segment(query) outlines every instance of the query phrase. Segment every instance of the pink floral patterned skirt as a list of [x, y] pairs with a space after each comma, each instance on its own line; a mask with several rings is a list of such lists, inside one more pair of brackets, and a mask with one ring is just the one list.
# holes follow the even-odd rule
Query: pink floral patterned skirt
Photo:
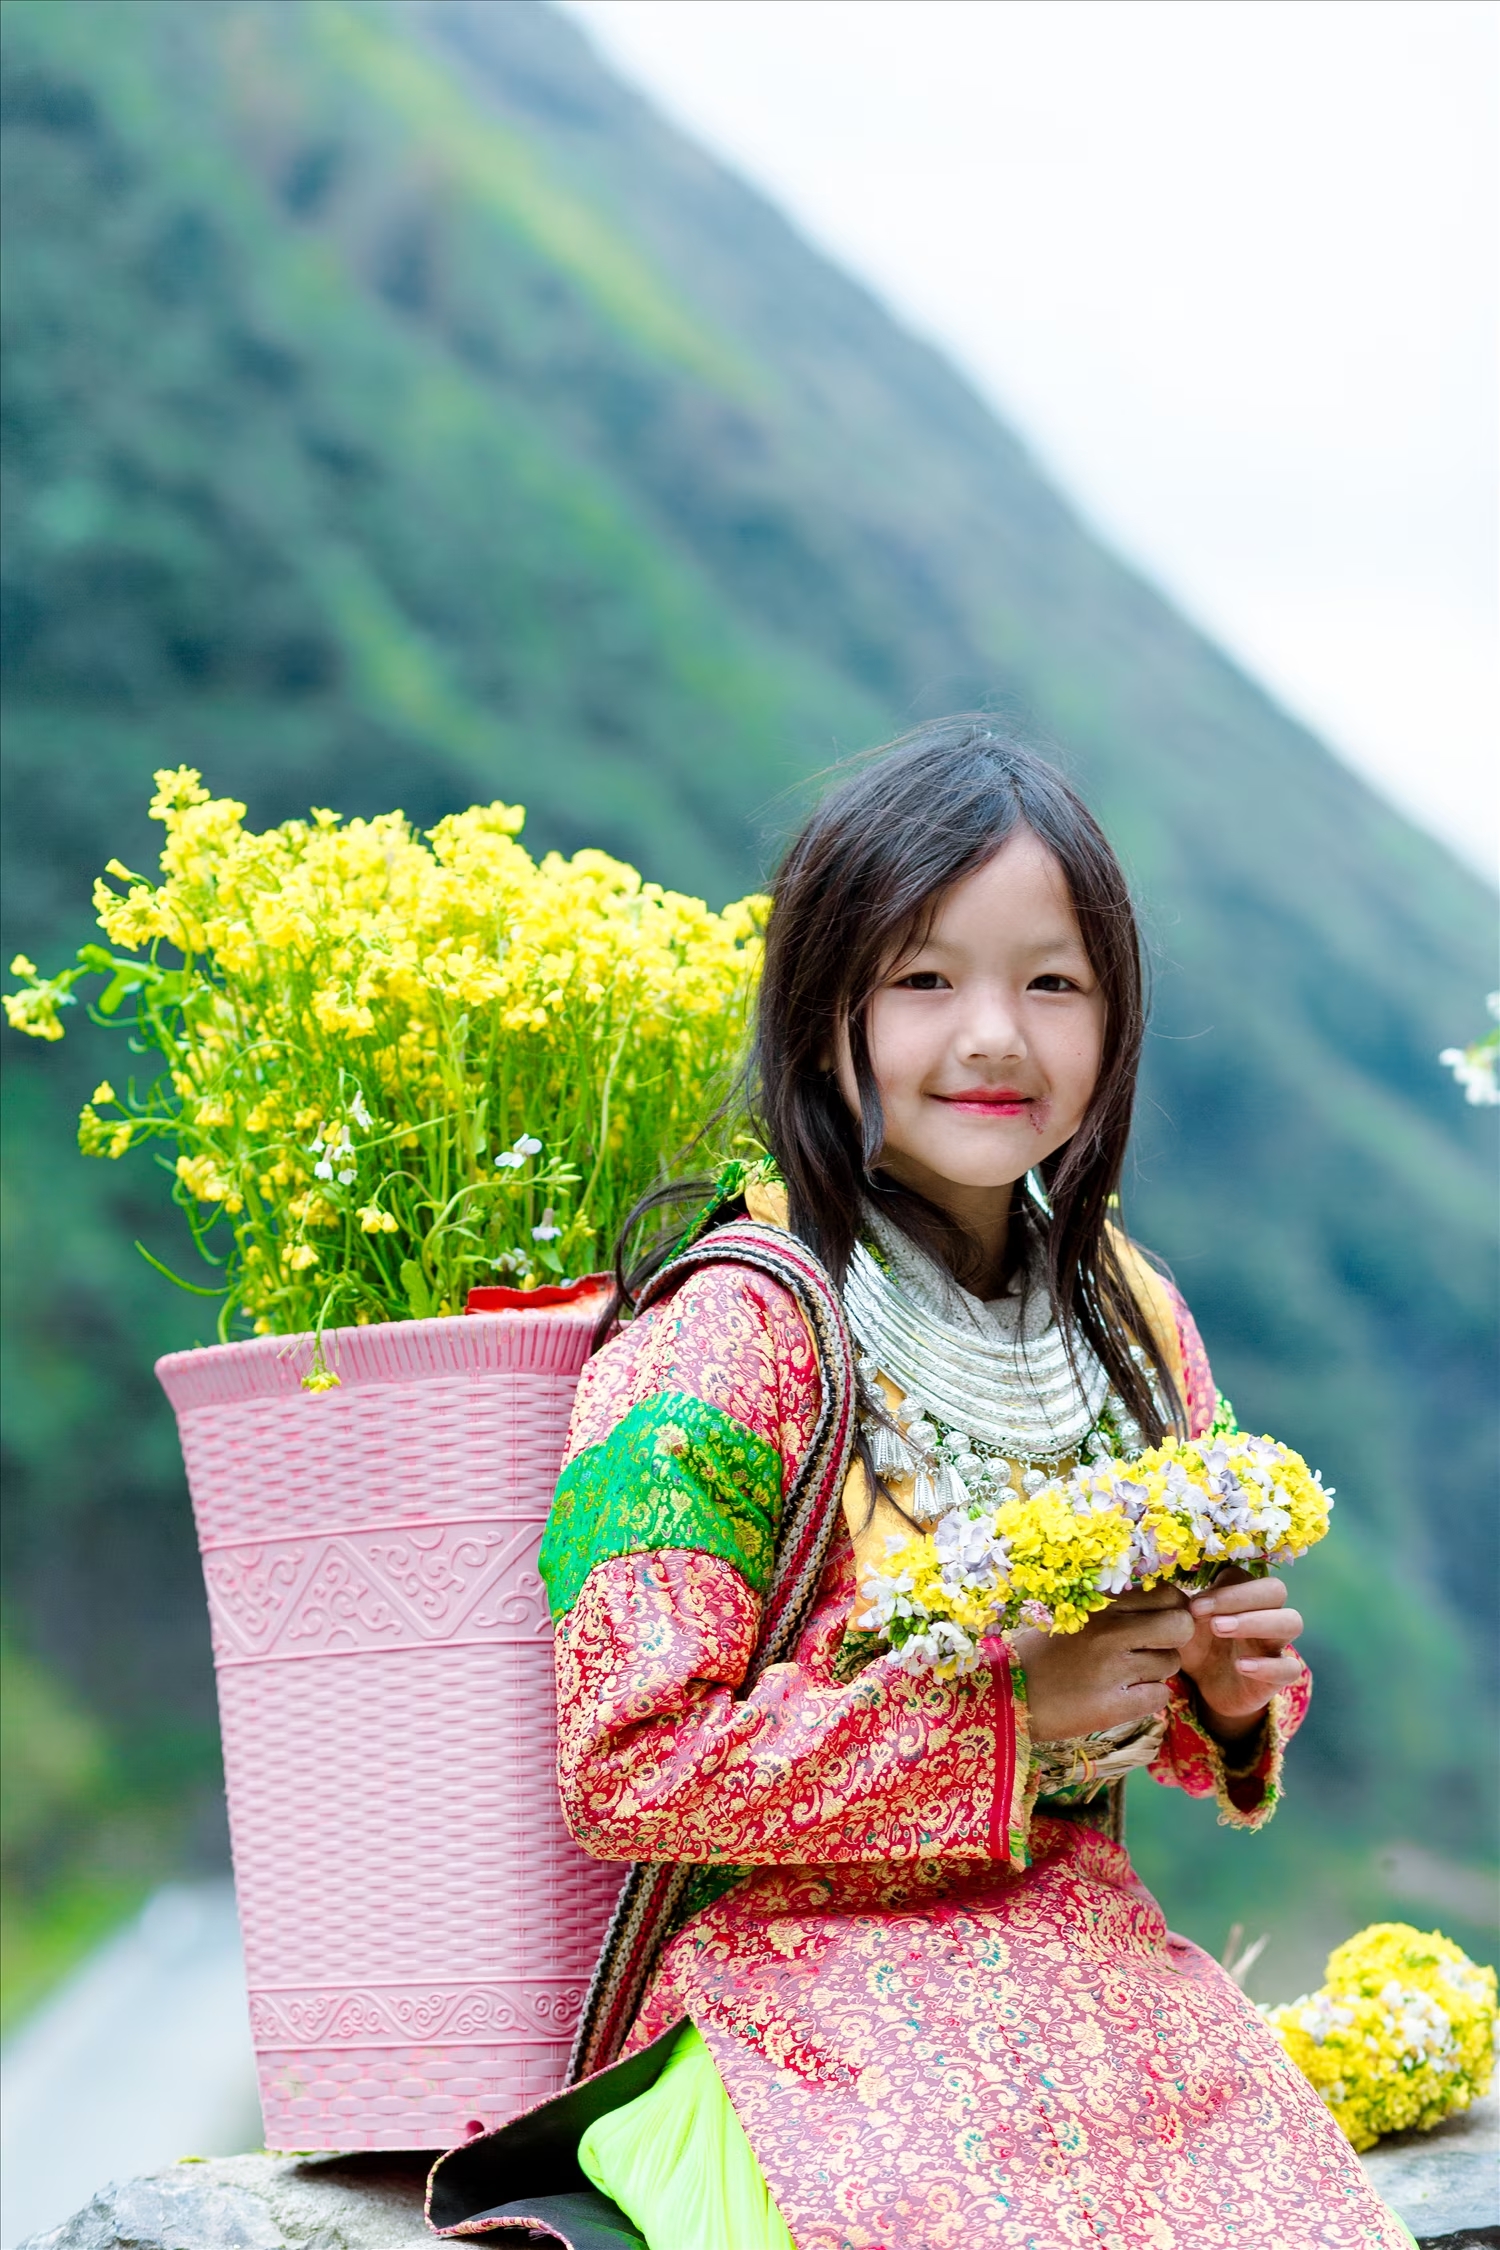
[[971, 1860], [759, 1870], [695, 1919], [669, 1945], [630, 2042], [632, 2052], [688, 2014], [708, 2046], [799, 2250], [1185, 2250], [1403, 2250], [1411, 2239], [1374, 2196], [1347, 2141], [1231, 1979], [1198, 1948], [1171, 1934], [1121, 1848], [1077, 1821], [1039, 1818], [1032, 1828], [1034, 1863], [1025, 1873]]

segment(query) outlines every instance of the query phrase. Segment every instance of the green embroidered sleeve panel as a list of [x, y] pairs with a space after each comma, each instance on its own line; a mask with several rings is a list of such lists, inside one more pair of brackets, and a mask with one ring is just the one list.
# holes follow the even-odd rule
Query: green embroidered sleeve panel
[[769, 1582], [781, 1497], [811, 1440], [821, 1403], [821, 1377], [811, 1334], [792, 1294], [766, 1274], [726, 1261], [698, 1268], [669, 1296], [629, 1323], [591, 1359], [578, 1386], [565, 1461], [539, 1559], [555, 1619], [572, 1610], [592, 1569], [626, 1555], [668, 1549], [698, 1551], [724, 1559], [757, 1597]]
[[776, 1448], [721, 1409], [687, 1393], [664, 1393], [633, 1406], [601, 1441], [584, 1448], [567, 1464], [559, 1483], [538, 1559], [554, 1621], [572, 1609], [591, 1570], [601, 1563], [627, 1553], [665, 1549], [692, 1549], [711, 1553], [732, 1564], [755, 1593], [763, 1592], [770, 1576], [784, 1465]]

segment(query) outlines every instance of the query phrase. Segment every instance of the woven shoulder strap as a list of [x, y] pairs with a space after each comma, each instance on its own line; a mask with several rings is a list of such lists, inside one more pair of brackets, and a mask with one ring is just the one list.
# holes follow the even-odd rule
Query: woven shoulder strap
[[[790, 1652], [811, 1606], [839, 1520], [841, 1492], [854, 1440], [856, 1384], [852, 1347], [837, 1293], [819, 1261], [796, 1237], [776, 1228], [742, 1219], [716, 1228], [675, 1257], [655, 1275], [638, 1300], [638, 1312], [657, 1302], [703, 1265], [726, 1262], [755, 1267], [791, 1291], [808, 1321], [818, 1354], [822, 1394], [817, 1424], [780, 1511], [772, 1572], [746, 1686]], [[619, 2052], [696, 1868], [690, 1863], [636, 1863], [627, 1877], [586, 1997], [567, 2075], [570, 2085], [609, 2064]]]

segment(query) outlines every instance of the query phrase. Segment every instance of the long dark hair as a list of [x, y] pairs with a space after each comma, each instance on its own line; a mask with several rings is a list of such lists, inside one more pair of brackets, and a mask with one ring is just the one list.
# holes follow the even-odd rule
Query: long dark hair
[[[983, 715], [965, 715], [929, 723], [855, 765], [819, 806], [785, 856], [775, 883], [744, 1104], [787, 1185], [790, 1224], [841, 1285], [870, 1202], [961, 1280], [977, 1277], [979, 1247], [950, 1215], [879, 1168], [885, 1121], [865, 1035], [869, 1003], [893, 964], [919, 946], [946, 892], [989, 860], [1017, 828], [1026, 828], [1054, 854], [1063, 871], [1084, 943], [1105, 1003], [1103, 1053], [1093, 1096], [1077, 1133], [1040, 1168], [1049, 1212], [1018, 1195], [1013, 1229], [1033, 1227], [1045, 1249], [1046, 1286], [1071, 1350], [1081, 1339], [1098, 1357], [1124, 1407], [1151, 1443], [1182, 1422], [1175, 1380], [1121, 1263], [1110, 1215], [1123, 1167], [1145, 1024], [1141, 948], [1128, 888], [1112, 847], [1058, 770]], [[840, 1029], [846, 1028], [861, 1105], [856, 1119], [827, 1065]], [[657, 1245], [629, 1274], [616, 1269], [626, 1304], [666, 1253]], [[1153, 1392], [1152, 1373], [1169, 1407], [1169, 1422]]]

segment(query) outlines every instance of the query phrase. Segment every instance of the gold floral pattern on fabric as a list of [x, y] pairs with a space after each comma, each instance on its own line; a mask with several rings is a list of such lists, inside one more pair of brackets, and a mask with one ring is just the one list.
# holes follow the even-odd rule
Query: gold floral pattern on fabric
[[558, 1632], [559, 1776], [568, 1824], [583, 1846], [601, 1858], [757, 1865], [800, 1860], [989, 1856], [1018, 1846], [1017, 1770], [1024, 1776], [1025, 1746], [1018, 1757], [1010, 1668], [1002, 1651], [990, 1673], [956, 1683], [910, 1675], [886, 1654], [841, 1685], [830, 1669], [850, 1600], [848, 1546], [841, 1536], [793, 1661], [768, 1667], [748, 1694], [739, 1694], [755, 1645], [760, 1606], [737, 1569], [702, 1550], [626, 1555], [597, 1567]]
[[1030, 1871], [954, 1862], [760, 1869], [671, 1941], [630, 2045], [642, 2044], [686, 2012], [708, 2045], [799, 2249], [803, 2250], [1262, 2250], [1397, 2250], [1404, 2238], [1373, 2194], [1346, 2139], [1230, 1978], [1200, 1950], [1171, 1935], [1119, 1846], [1073, 1821], [1038, 1819]]
[[1230, 1759], [1201, 1719], [1189, 1682], [1180, 1674], [1170, 1684], [1171, 1696], [1166, 1733], [1149, 1769], [1154, 1779], [1196, 1797], [1212, 1796], [1219, 1803], [1219, 1825], [1258, 1830], [1271, 1819], [1280, 1796], [1285, 1747], [1301, 1724], [1311, 1699], [1312, 1676], [1304, 1662], [1300, 1678], [1273, 1695], [1251, 1756], [1245, 1763]]
[[757, 1594], [765, 1589], [772, 1569], [776, 1523], [782, 1495], [782, 1456], [767, 1440], [718, 1407], [682, 1393], [664, 1392], [631, 1407], [604, 1439], [572, 1455], [560, 1478], [537, 1561], [555, 1620], [572, 1608], [595, 1564], [626, 1554], [663, 1548], [704, 1550], [732, 1564]]
[[[600, 1857], [696, 1862], [731, 1884], [692, 1915], [667, 1945], [628, 2043], [634, 2050], [687, 2014], [703, 2035], [799, 2250], [1390, 2250], [1405, 2239], [1374, 2196], [1339, 2129], [1232, 1981], [1199, 1950], [1172, 1936], [1119, 1846], [1077, 1820], [1032, 1819], [1023, 1683], [998, 1648], [990, 1675], [954, 1684], [904, 1675], [887, 1651], [842, 1683], [837, 1672], [857, 1600], [853, 1546], [842, 1527], [793, 1656], [744, 1689], [760, 1619], [757, 1595], [730, 1560], [702, 1549], [619, 1555], [596, 1566], [557, 1633], [561, 1789], [573, 1833]], [[819, 1391], [806, 1333], [791, 1298], [758, 1277], [712, 1268], [624, 1334], [586, 1376], [571, 1449], [600, 1444], [633, 1407], [668, 1390], [693, 1392], [780, 1450], [786, 1474], [809, 1440]], [[1282, 1748], [1306, 1708], [1306, 1681], [1277, 1698], [1249, 1772], [1230, 1772], [1179, 1680], [1154, 1776], [1219, 1801], [1241, 1825], [1259, 1825], [1273, 1807]], [[1191, 1429], [1207, 1428], [1215, 1397], [1201, 1343], [1181, 1302], [1176, 1312]]]
[[671, 1295], [626, 1326], [587, 1365], [578, 1389], [565, 1460], [604, 1440], [632, 1407], [660, 1393], [692, 1396], [730, 1416], [780, 1454], [788, 1487], [815, 1428], [822, 1390], [812, 1338], [794, 1298], [781, 1284], [749, 1267], [715, 1263], [691, 1273]]

